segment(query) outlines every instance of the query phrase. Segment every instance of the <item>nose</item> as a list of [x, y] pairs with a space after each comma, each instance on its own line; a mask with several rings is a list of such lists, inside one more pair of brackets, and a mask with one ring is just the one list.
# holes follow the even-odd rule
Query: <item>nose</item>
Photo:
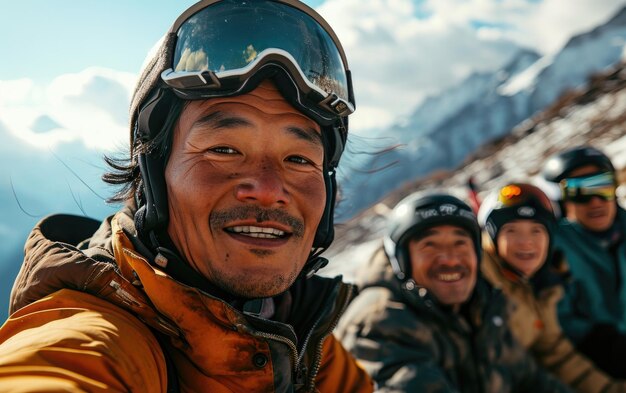
[[441, 249], [438, 255], [438, 260], [439, 264], [444, 265], [452, 266], [456, 265], [460, 263], [460, 255], [455, 251], [453, 247], [446, 247]]
[[266, 163], [251, 171], [248, 175], [244, 176], [236, 187], [235, 196], [238, 200], [248, 203], [253, 202], [268, 207], [274, 207], [288, 205], [290, 198], [289, 192], [287, 191], [285, 182], [279, 169], [271, 165]]
[[518, 235], [515, 240], [517, 241], [518, 248], [519, 247], [526, 247], [534, 244], [534, 241], [530, 235], [524, 235], [526, 234], [522, 235]]

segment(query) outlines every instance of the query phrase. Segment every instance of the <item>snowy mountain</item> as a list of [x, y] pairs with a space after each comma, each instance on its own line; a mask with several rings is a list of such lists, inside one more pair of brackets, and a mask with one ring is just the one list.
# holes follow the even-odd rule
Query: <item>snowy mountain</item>
[[540, 72], [535, 80], [529, 79], [529, 84], [525, 87], [524, 92], [530, 95], [529, 104], [532, 113], [542, 109], [547, 105], [551, 103], [565, 90], [578, 86], [586, 81], [589, 75], [602, 70], [615, 63], [623, 56], [626, 43], [626, 7], [606, 23], [587, 33], [573, 37], [555, 57], [551, 65], [545, 68]]
[[371, 155], [366, 158], [356, 157], [358, 153], [348, 152], [345, 160], [349, 169], [339, 174], [343, 199], [337, 210], [339, 221], [347, 220], [366, 207], [370, 206], [390, 191], [413, 179], [424, 176], [434, 171], [455, 168], [473, 151], [488, 141], [506, 135], [512, 128], [548, 105], [566, 91], [578, 88], [585, 83], [589, 75], [605, 70], [622, 59], [626, 42], [626, 8], [607, 22], [587, 33], [573, 37], [556, 55], [540, 57], [534, 52], [523, 50], [502, 70], [489, 74], [475, 74], [469, 77], [458, 86], [437, 96], [428, 98], [405, 120], [386, 130], [381, 130], [378, 134], [402, 145], [384, 153]]
[[412, 192], [434, 189], [444, 190], [467, 200], [468, 194], [467, 181], [471, 177], [479, 188], [481, 198], [494, 189], [509, 181], [525, 181], [537, 184], [553, 197], [554, 188], [543, 182], [538, 174], [547, 158], [556, 152], [582, 144], [590, 144], [604, 151], [611, 159], [618, 171], [618, 178], [621, 185], [617, 191], [620, 204], [626, 208], [626, 115], [626, 61], [591, 79], [590, 83], [576, 92], [562, 96], [544, 111], [522, 123], [505, 136], [482, 146], [473, 153], [458, 167], [448, 171], [440, 171], [421, 178], [408, 181], [401, 187], [390, 192], [374, 206], [364, 210], [351, 219], [337, 226], [335, 241], [326, 254], [331, 263], [319, 273], [328, 276], [343, 275], [346, 280], [358, 282], [359, 272], [376, 248], [381, 246], [386, 227], [386, 217], [398, 201]]

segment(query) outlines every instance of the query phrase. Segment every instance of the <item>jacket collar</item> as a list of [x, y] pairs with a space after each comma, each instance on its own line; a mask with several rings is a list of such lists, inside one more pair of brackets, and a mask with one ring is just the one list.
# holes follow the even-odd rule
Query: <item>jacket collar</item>
[[[10, 312], [14, 311], [64, 288], [86, 292], [104, 299], [136, 315], [150, 326], [166, 334], [182, 339], [184, 335], [178, 324], [184, 322], [185, 316], [180, 313], [180, 299], [191, 299], [190, 308], [199, 307], [213, 311], [223, 323], [247, 323], [251, 321], [260, 327], [276, 328], [277, 323], [252, 315], [245, 315], [225, 302], [198, 289], [182, 284], [151, 264], [136, 248], [134, 238], [136, 234], [130, 210], [126, 209], [100, 223], [90, 218], [67, 215], [56, 215], [45, 218], [33, 229], [25, 245], [25, 258], [11, 295]], [[281, 334], [307, 336], [306, 328], [315, 322], [319, 329], [329, 333], [345, 306], [357, 294], [352, 285], [341, 283], [341, 278], [331, 279], [315, 276], [307, 280], [299, 280], [289, 291], [287, 304], [294, 304], [284, 313], [297, 332], [290, 333], [288, 328], [279, 329]]]

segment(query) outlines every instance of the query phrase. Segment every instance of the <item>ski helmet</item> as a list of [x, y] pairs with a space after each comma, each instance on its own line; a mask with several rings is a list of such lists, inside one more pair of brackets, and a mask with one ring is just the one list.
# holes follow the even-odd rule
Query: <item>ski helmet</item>
[[524, 183], [510, 183], [500, 188], [488, 196], [482, 204], [478, 214], [478, 220], [480, 224], [485, 230], [493, 242], [494, 246], [497, 246], [497, 237], [499, 232], [503, 225], [513, 220], [524, 219], [537, 221], [545, 227], [548, 233], [550, 240], [550, 245], [556, 222], [551, 201], [541, 189], [533, 185]]
[[598, 167], [600, 171], [615, 172], [615, 169], [611, 161], [602, 151], [590, 146], [578, 146], [558, 153], [549, 158], [546, 162], [542, 170], [542, 175], [544, 179], [550, 182], [558, 183], [567, 177], [574, 170], [581, 167], [589, 165], [593, 165]]
[[472, 238], [478, 261], [481, 257], [481, 236], [476, 217], [469, 205], [452, 195], [435, 193], [433, 194], [415, 193], [400, 201], [394, 208], [388, 220], [388, 226], [387, 233], [384, 239], [384, 249], [391, 263], [394, 273], [399, 280], [403, 281], [411, 278], [411, 266], [408, 245], [409, 241], [423, 231], [434, 226], [451, 225], [460, 227], [468, 231]]
[[139, 208], [135, 218], [138, 230], [150, 239], [153, 248], [159, 248], [158, 236], [167, 236], [168, 206], [164, 175], [171, 141], [162, 148], [145, 148], [165, 139], [171, 138], [172, 130], [186, 100], [196, 100], [245, 94], [257, 87], [263, 80], [271, 79], [287, 101], [321, 126], [324, 151], [324, 164], [323, 173], [326, 189], [326, 205], [314, 239], [310, 260], [330, 245], [334, 237], [333, 216], [336, 192], [335, 171], [345, 146], [348, 129], [348, 115], [354, 111], [355, 105], [350, 72], [342, 46], [332, 29], [324, 19], [311, 8], [296, 0], [202, 0], [183, 12], [169, 30], [155, 54], [148, 61], [139, 79], [131, 104], [131, 158], [138, 161], [141, 179], [135, 197]]

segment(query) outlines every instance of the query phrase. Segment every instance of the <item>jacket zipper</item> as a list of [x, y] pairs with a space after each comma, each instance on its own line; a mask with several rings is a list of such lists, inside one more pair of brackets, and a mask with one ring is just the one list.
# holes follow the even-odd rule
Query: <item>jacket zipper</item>
[[[290, 357], [293, 369], [296, 374], [296, 380], [301, 378], [301, 366], [307, 346], [316, 328], [322, 320], [322, 314], [315, 322], [303, 342], [302, 350], [299, 355], [295, 343], [284, 336], [253, 330], [250, 333], [260, 337], [273, 340], [286, 344], [290, 349]], [[339, 313], [337, 313], [328, 330], [328, 334], [322, 338], [316, 348], [314, 356], [314, 363], [307, 381], [305, 381], [306, 391], [311, 391], [314, 386], [314, 382], [321, 365], [321, 359], [323, 343], [328, 336], [334, 329], [338, 323], [341, 316], [345, 311], [350, 301], [354, 289], [353, 286], [348, 286], [348, 296], [346, 296]], [[249, 327], [240, 326], [249, 331]]]
[[[325, 339], [330, 335], [337, 325], [341, 317], [344, 313], [348, 306], [352, 297], [352, 295], [354, 288], [351, 284], [348, 288], [348, 294], [345, 298], [340, 310], [336, 315], [329, 328], [326, 335], [321, 338], [316, 348], [315, 353], [313, 366], [310, 373], [308, 383], [306, 387], [306, 391], [313, 391], [315, 379], [318, 373], [321, 366], [321, 362], [322, 350]], [[312, 328], [307, 339], [312, 335], [313, 330]], [[303, 353], [305, 348], [303, 345]]]
[[280, 342], [286, 344], [290, 349], [290, 358], [292, 366], [296, 370], [298, 359], [297, 347], [293, 341], [283, 336], [275, 334], [267, 333], [251, 329], [247, 326], [239, 325], [239, 328], [245, 331], [246, 330], [250, 331], [251, 334], [256, 336]]

